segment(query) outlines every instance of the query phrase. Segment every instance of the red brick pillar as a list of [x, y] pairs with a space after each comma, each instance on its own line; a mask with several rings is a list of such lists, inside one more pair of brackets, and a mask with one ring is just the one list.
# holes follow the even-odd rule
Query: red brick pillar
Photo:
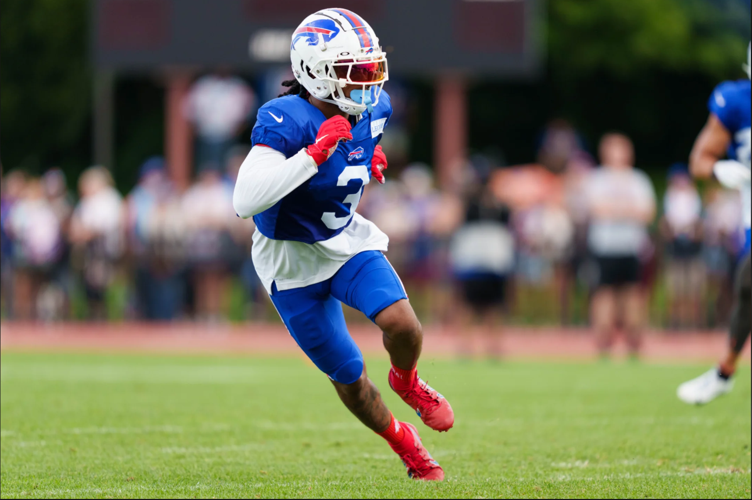
[[192, 82], [192, 77], [189, 73], [175, 72], [167, 75], [166, 80], [165, 141], [165, 154], [170, 176], [178, 190], [185, 190], [190, 184], [192, 176], [193, 150], [193, 136], [191, 127], [183, 112], [183, 104]]
[[447, 76], [437, 79], [435, 88], [434, 149], [434, 164], [439, 183], [442, 188], [450, 187], [453, 174], [461, 164], [461, 160], [467, 155], [467, 142], [468, 130], [466, 85], [464, 79], [459, 76]]

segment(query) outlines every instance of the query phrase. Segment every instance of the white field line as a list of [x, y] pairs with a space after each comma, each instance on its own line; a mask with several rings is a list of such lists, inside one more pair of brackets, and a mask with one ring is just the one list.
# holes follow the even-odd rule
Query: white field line
[[[572, 476], [568, 474], [560, 474], [551, 478], [554, 481], [560, 482], [579, 481], [594, 482], [620, 480], [643, 479], [651, 479], [663, 477], [687, 477], [707, 475], [721, 475], [742, 474], [749, 475], [752, 473], [752, 469], [742, 470], [735, 470], [724, 468], [705, 468], [692, 471], [668, 471], [657, 473], [627, 473], [607, 475], [596, 477], [580, 476]], [[529, 481], [531, 477], [518, 477], [519, 482]]]
[[[168, 424], [151, 426], [135, 427], [94, 427], [59, 429], [49, 429], [38, 431], [31, 431], [27, 434], [38, 435], [57, 435], [66, 434], [79, 435], [102, 434], [147, 434], [156, 433], [175, 434], [203, 432], [220, 432], [233, 429], [233, 425], [219, 423], [201, 425], [197, 427], [185, 427]], [[338, 431], [352, 429], [362, 429], [363, 425], [357, 421], [341, 422], [332, 422], [320, 424], [312, 423], [300, 423], [296, 424], [267, 421], [251, 422], [241, 428], [250, 432], [256, 429], [290, 431], [302, 430], [319, 431]], [[6, 429], [1, 431], [3, 437], [22, 437], [18, 431]]]
[[161, 448], [161, 452], [168, 454], [205, 454], [220, 453], [236, 451], [245, 451], [254, 450], [252, 451], [265, 450], [275, 445], [270, 444], [268, 445], [263, 445], [256, 443], [249, 443], [251, 444], [239, 445], [231, 445], [215, 447], [167, 447]]
[[270, 430], [277, 430], [292, 431], [301, 430], [320, 431], [324, 430], [331, 431], [355, 429], [364, 429], [363, 424], [357, 421], [339, 422], [319, 423], [321, 424], [307, 422], [303, 423], [290, 423], [266, 421], [250, 422], [248, 426], [252, 427]]
[[[200, 491], [232, 488], [245, 489], [254, 489], [266, 487], [299, 487], [316, 485], [333, 486], [341, 483], [337, 480], [322, 483], [307, 481], [283, 482], [272, 481], [260, 483], [238, 483], [198, 484], [191, 486], [175, 486], [167, 485], [159, 487], [153, 487], [141, 485], [134, 485], [128, 488], [87, 488], [57, 489], [41, 491], [22, 491], [18, 496], [27, 496], [31, 494], [35, 496], [48, 498], [64, 496], [72, 496], [77, 499], [92, 494], [117, 496], [130, 492], [136, 491], [148, 493], [183, 491]], [[591, 477], [573, 477], [562, 474], [549, 479], [559, 482], [579, 481], [590, 482], [611, 482], [615, 480], [632, 480], [653, 479], [663, 477], [685, 477], [709, 475], [728, 475], [740, 473], [727, 469], [704, 469], [691, 472], [684, 472], [680, 471], [655, 473], [629, 473]], [[519, 477], [517, 481], [524, 482], [533, 479], [542, 480], [541, 476], [532, 476], [530, 477]], [[496, 478], [499, 483], [507, 481], [504, 477]], [[448, 482], [461, 482], [454, 478], [448, 478]], [[742, 473], [749, 475], [752, 471], [748, 469]]]
[[[563, 420], [557, 417], [547, 418], [543, 417], [527, 418], [500, 418], [492, 420], [464, 420], [461, 425], [477, 427], [504, 427], [527, 426], [545, 424], [561, 426], [591, 426], [619, 424], [642, 425], [665, 425], [663, 424], [694, 426], [706, 426], [725, 425], [729, 422], [725, 419], [721, 420], [710, 417], [690, 416], [663, 417], [645, 416], [594, 416], [592, 417], [580, 417]], [[749, 422], [747, 417], [732, 419], [740, 421]]]
[[[25, 448], [29, 448], [44, 447], [50, 444], [60, 445], [63, 442], [57, 441], [36, 440], [38, 441], [15, 441], [10, 443], [10, 446], [14, 447]], [[2, 445], [9, 445], [7, 442]]]
[[150, 367], [128, 366], [88, 366], [80, 367], [67, 365], [63, 366], [36, 364], [34, 365], [24, 365], [23, 369], [4, 367], [0, 370], [0, 378], [4, 384], [20, 381], [85, 382], [98, 383], [131, 383], [154, 384], [232, 384], [255, 385], [266, 384], [274, 375], [264, 370], [250, 366], [246, 367], [211, 366], [187, 367]]
[[[136, 485], [126, 488], [83, 488], [57, 489], [42, 491], [24, 491], [19, 495], [26, 496], [33, 494], [38, 497], [44, 497], [48, 498], [61, 497], [84, 498], [85, 496], [98, 495], [111, 495], [115, 496], [134, 491], [145, 492], [165, 492], [170, 490], [189, 491], [196, 491], [207, 490], [217, 488], [217, 485], [201, 484], [197, 484], [192, 486], [171, 486], [153, 487], [141, 485]], [[255, 484], [247, 484], [237, 485], [245, 488], [257, 488], [262, 486], [262, 482]]]
[[551, 467], [563, 469], [582, 469], [590, 467], [593, 468], [601, 468], [617, 466], [636, 466], [634, 465], [653, 463], [657, 460], [639, 459], [625, 459], [613, 463], [605, 462], [598, 462], [592, 463], [588, 460], [577, 460], [573, 462], [557, 462], [551, 463]]
[[[431, 455], [435, 458], [443, 458], [467, 455], [471, 452], [465, 451], [454, 451], [438, 450], [440, 451], [431, 452]], [[394, 453], [390, 454], [377, 454], [363, 453], [361, 456], [364, 458], [375, 460], [387, 460], [391, 461], [395, 460], [399, 460], [398, 456]]]
[[[33, 431], [29, 434], [54, 435], [61, 435], [66, 434], [77, 435], [100, 434], [137, 434], [160, 433], [178, 434], [184, 432], [182, 427], [166, 425], [160, 426], [132, 427], [127, 428], [105, 427], [72, 428], [66, 429], [49, 429], [38, 431]], [[3, 431], [5, 436], [21, 436], [17, 431]], [[5, 441], [13, 443], [15, 441]], [[18, 441], [14, 443], [18, 446]]]

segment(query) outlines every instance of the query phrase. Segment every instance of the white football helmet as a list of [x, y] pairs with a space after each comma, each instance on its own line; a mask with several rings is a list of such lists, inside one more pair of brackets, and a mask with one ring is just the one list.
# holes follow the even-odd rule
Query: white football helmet
[[[372, 28], [357, 14], [343, 8], [333, 8], [319, 11], [307, 17], [292, 34], [291, 55], [292, 70], [297, 80], [312, 96], [323, 101], [335, 104], [345, 113], [359, 115], [377, 105], [383, 85], [388, 79], [386, 57]], [[354, 87], [347, 97], [345, 87]]]
[[743, 64], [742, 66], [744, 70], [747, 74], [750, 79], [752, 79], [752, 41], [748, 46], [748, 59], [747, 64]]

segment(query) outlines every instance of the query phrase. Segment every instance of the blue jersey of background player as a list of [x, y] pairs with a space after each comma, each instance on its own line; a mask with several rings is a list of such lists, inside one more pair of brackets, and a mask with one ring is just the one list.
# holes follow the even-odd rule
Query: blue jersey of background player
[[[749, 172], [750, 168], [750, 156], [752, 152], [752, 88], [750, 79], [724, 82], [717, 86], [710, 98], [708, 104], [709, 110], [718, 120], [729, 134], [727, 152], [727, 156]], [[743, 219], [746, 239], [745, 252], [750, 252], [750, 228], [752, 224], [752, 194], [750, 190], [749, 174], [744, 178], [744, 173], [740, 170], [741, 177], [736, 181], [724, 182], [729, 187], [740, 189], [743, 202]], [[734, 163], [723, 163], [714, 169], [717, 176], [722, 183], [726, 174], [723, 169], [733, 167]]]
[[[737, 271], [734, 286], [735, 301], [729, 324], [729, 341], [726, 352], [719, 365], [702, 375], [679, 386], [677, 394], [680, 399], [691, 404], [704, 404], [731, 390], [733, 386], [733, 376], [740, 353], [752, 330], [752, 265], [750, 259], [750, 223], [752, 219], [752, 204], [750, 158], [752, 139], [750, 125], [752, 93], [749, 79], [725, 82], [717, 86], [709, 100], [710, 117], [695, 142], [690, 158], [690, 168], [693, 175], [699, 178], [709, 178], [713, 175], [727, 188], [740, 190], [743, 201], [743, 216], [746, 242], [741, 262]], [[750, 71], [752, 43], [748, 48], [748, 60], [744, 68], [750, 78]]]
[[382, 183], [387, 160], [378, 144], [392, 112], [389, 97], [382, 89], [388, 75], [385, 56], [371, 27], [355, 13], [344, 9], [325, 9], [306, 18], [293, 34], [291, 46], [292, 69], [296, 79], [282, 83], [291, 90], [261, 107], [252, 134], [253, 147], [239, 171], [232, 202], [240, 217], [253, 217], [256, 224], [252, 250], [254, 266], [288, 331], [314, 364], [330, 378], [344, 404], [360, 421], [386, 439], [408, 469], [408, 475], [414, 479], [441, 480], [445, 473], [422, 445], [414, 425], [395, 421], [366, 372], [361, 352], [349, 334], [343, 317], [342, 302], [360, 311], [383, 330], [384, 343], [393, 364], [388, 376], [391, 388], [417, 412], [426, 425], [442, 432], [453, 426], [454, 416], [448, 401], [419, 378], [416, 367], [422, 344], [422, 330], [399, 278], [383, 254], [389, 244], [386, 235], [356, 212], [365, 185], [374, 177]]

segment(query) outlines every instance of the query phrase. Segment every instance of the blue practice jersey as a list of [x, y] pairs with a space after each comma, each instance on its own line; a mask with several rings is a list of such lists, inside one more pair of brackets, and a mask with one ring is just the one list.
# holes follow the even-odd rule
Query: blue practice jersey
[[[320, 165], [317, 173], [269, 209], [252, 217], [258, 230], [269, 239], [300, 241], [309, 244], [329, 239], [339, 234], [350, 224], [365, 186], [371, 179], [371, 162], [375, 148], [392, 113], [389, 95], [382, 90], [378, 103], [370, 114], [364, 111], [359, 122], [352, 127], [353, 140], [339, 144], [334, 154], [327, 161]], [[306, 100], [295, 95], [273, 99], [259, 109], [251, 137], [253, 146], [262, 144], [281, 152], [288, 158], [298, 153], [301, 149], [314, 143], [320, 126], [326, 119], [322, 112]]]
[[751, 109], [752, 103], [751, 83], [749, 79], [723, 82], [717, 86], [709, 100], [708, 105], [710, 112], [716, 115], [732, 136], [732, 141], [729, 147], [728, 156], [750, 168], [750, 156], [752, 148], [750, 130], [752, 113]]

